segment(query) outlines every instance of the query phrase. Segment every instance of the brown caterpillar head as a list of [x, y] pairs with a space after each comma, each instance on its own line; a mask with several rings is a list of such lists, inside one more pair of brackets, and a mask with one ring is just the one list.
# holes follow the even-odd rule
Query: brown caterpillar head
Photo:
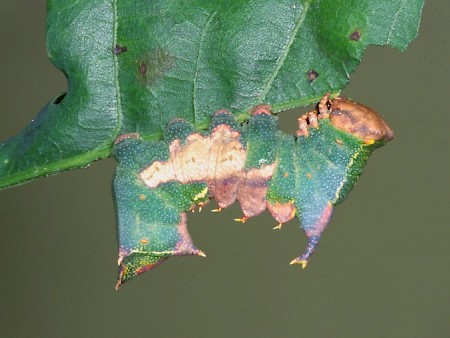
[[329, 112], [329, 117], [332, 124], [337, 128], [353, 135], [361, 139], [370, 144], [378, 141], [385, 142], [389, 141], [394, 138], [394, 133], [381, 116], [375, 111], [368, 107], [345, 98], [336, 98], [331, 101]]

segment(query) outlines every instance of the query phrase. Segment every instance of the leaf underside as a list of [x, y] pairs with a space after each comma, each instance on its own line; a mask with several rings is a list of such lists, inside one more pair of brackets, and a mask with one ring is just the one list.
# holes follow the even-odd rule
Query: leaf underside
[[54, 99], [40, 111], [35, 120], [17, 135], [0, 144], [0, 188], [14, 185], [39, 177], [78, 167], [87, 167], [92, 161], [110, 156], [113, 140], [122, 133], [139, 132], [144, 139], [159, 140], [167, 123], [176, 116], [191, 122], [199, 129], [206, 128], [214, 111], [225, 108], [231, 110], [241, 122], [249, 118], [248, 109], [260, 103], [268, 103], [277, 112], [314, 103], [326, 92], [339, 92], [348, 82], [349, 76], [357, 67], [368, 45], [389, 45], [404, 50], [417, 34], [423, 0], [365, 0], [302, 0], [255, 1], [251, 0], [224, 1], [194, 0], [185, 1], [165, 0], [146, 1], [106, 0], [48, 0], [47, 29], [47, 49], [51, 62], [67, 75], [69, 92]]

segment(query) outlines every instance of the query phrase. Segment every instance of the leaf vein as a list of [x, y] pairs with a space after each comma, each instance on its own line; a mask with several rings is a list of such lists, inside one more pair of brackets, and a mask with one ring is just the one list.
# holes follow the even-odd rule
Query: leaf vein
[[[119, 79], [119, 64], [117, 55], [113, 53], [114, 75], [114, 82], [116, 93], [117, 118], [117, 125], [116, 129], [115, 136], [118, 136], [122, 127], [122, 118], [121, 95], [121, 89]], [[117, 0], [112, 1], [113, 17], [113, 43], [115, 46], [117, 42], [118, 24], [118, 19]], [[110, 47], [114, 48], [113, 46]]]
[[388, 35], [386, 39], [386, 44], [389, 44], [391, 40], [391, 36], [394, 30], [395, 25], [396, 25], [399, 14], [401, 13], [404, 6], [406, 2], [406, 0], [402, 0], [402, 1], [400, 4], [398, 11], [396, 12], [392, 21], [392, 23], [389, 29]]
[[259, 96], [258, 103], [262, 103], [265, 99], [266, 96], [270, 90], [272, 85], [284, 63], [289, 53], [290, 49], [294, 42], [297, 36], [298, 32], [304, 21], [309, 8], [309, 2], [305, 2], [302, 13], [292, 31], [287, 42], [280, 55], [276, 62], [276, 66], [273, 71], [268, 78]]
[[193, 96], [192, 100], [193, 108], [193, 115], [194, 125], [196, 125], [197, 118], [196, 116], [198, 112], [197, 103], [197, 90], [198, 86], [197, 85], [200, 67], [200, 59], [202, 52], [204, 40], [209, 27], [210, 26], [212, 21], [217, 14], [219, 12], [215, 11], [217, 12], [212, 13], [209, 18], [202, 30], [201, 38], [200, 38], [196, 60], [196, 67], [195, 74], [193, 80]]

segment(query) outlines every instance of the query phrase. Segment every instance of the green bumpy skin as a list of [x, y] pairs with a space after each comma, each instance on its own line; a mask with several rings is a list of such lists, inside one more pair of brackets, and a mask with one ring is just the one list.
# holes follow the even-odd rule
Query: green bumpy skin
[[367, 107], [347, 99], [337, 98], [330, 100], [328, 93], [322, 99], [316, 109], [300, 117], [296, 136], [285, 134], [278, 129], [278, 120], [268, 106], [262, 105], [254, 108], [247, 125], [241, 126], [232, 114], [224, 110], [214, 113], [208, 132], [197, 132], [191, 124], [181, 119], [175, 119], [168, 124], [163, 141], [145, 141], [136, 134], [121, 135], [115, 142], [113, 153], [118, 162], [113, 186], [118, 223], [119, 245], [119, 278], [116, 288], [129, 279], [156, 266], [172, 256], [192, 255], [205, 256], [203, 252], [195, 247], [188, 232], [186, 211], [202, 206], [214, 197], [219, 206], [217, 212], [238, 200], [244, 215], [236, 220], [243, 222], [267, 209], [279, 223], [275, 228], [281, 229], [282, 224], [297, 216], [308, 239], [307, 247], [303, 254], [293, 260], [290, 264], [299, 264], [305, 267], [332, 215], [333, 206], [343, 201], [351, 190], [372, 151], [393, 138], [393, 132], [376, 112]]

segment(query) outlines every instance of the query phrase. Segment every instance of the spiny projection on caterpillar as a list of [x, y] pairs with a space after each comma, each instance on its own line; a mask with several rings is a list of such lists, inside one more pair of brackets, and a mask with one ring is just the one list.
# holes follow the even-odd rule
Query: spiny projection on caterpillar
[[305, 268], [331, 218], [334, 206], [344, 200], [354, 185], [372, 151], [393, 138], [393, 132], [378, 113], [367, 107], [344, 98], [331, 99], [327, 93], [315, 109], [298, 118], [298, 129], [295, 135], [286, 134], [278, 129], [278, 118], [271, 113], [269, 106], [261, 105], [252, 109], [248, 124], [242, 126], [230, 112], [223, 110], [214, 113], [208, 132], [198, 131], [189, 123], [181, 119], [173, 119], [167, 127], [162, 141], [144, 141], [137, 133], [118, 136], [112, 153], [118, 162], [113, 185], [118, 222], [119, 246], [119, 279], [115, 288], [135, 276], [153, 268], [172, 256], [196, 255], [205, 256], [203, 252], [195, 247], [188, 232], [186, 211], [205, 205], [213, 197], [218, 205], [217, 212], [239, 200], [244, 216], [234, 220], [243, 222], [267, 209], [278, 223], [275, 229], [281, 229], [283, 224], [297, 216], [308, 240], [307, 247], [300, 256], [292, 260], [290, 264], [299, 264]]

